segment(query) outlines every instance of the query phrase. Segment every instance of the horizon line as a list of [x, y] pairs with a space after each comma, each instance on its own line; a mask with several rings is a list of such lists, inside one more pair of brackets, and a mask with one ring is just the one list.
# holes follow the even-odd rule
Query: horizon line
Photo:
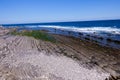
[[53, 23], [58, 23], [71, 22], [82, 22], [95, 21], [102, 21], [115, 20], [120, 20], [120, 19], [97, 19], [93, 20], [75, 20], [71, 21], [73, 20], [69, 21], [54, 21], [48, 22], [50, 21], [44, 22], [34, 22], [22, 23], [10, 23], [0, 24], [1, 25], [12, 25], [25, 24], [38, 24], [42, 23], [40, 24]]

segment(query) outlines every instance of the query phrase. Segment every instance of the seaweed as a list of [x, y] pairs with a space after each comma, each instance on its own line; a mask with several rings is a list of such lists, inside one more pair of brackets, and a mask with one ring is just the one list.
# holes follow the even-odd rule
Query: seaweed
[[47, 33], [44, 32], [39, 30], [30, 30], [32, 31], [28, 30], [24, 30], [19, 32], [18, 31], [14, 31], [10, 33], [13, 35], [18, 35], [25, 36], [34, 37], [35, 39], [39, 39], [52, 42], [56, 42], [55, 38]]

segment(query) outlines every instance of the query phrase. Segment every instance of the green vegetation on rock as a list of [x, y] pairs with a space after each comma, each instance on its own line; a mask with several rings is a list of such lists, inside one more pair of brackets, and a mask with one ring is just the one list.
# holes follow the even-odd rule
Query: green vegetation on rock
[[14, 35], [28, 36], [33, 37], [36, 39], [39, 39], [47, 41], [54, 42], [55, 43], [56, 42], [55, 38], [51, 35], [48, 34], [48, 33], [38, 30], [24, 30], [19, 32], [17, 31], [12, 31], [11, 34]]

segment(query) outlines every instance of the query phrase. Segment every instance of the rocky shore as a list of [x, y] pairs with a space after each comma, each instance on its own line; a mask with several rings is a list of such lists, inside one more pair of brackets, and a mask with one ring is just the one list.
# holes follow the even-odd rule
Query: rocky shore
[[119, 80], [120, 72], [120, 49], [115, 49], [107, 47], [103, 47], [98, 45], [97, 44], [85, 41], [72, 37], [65, 36], [52, 34], [50, 35], [52, 36], [56, 39], [56, 43], [54, 43], [47, 41], [42, 40], [31, 37], [17, 35], [17, 36], [7, 34], [12, 31], [10, 29], [6, 29], [1, 27], [0, 30], [0, 76], [0, 80], [111, 80], [111, 77], [114, 80]]

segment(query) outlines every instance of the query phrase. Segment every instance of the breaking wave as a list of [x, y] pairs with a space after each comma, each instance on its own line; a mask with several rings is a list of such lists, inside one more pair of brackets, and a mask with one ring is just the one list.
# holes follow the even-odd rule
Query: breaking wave
[[32, 28], [38, 27], [47, 28], [52, 28], [62, 30], [71, 31], [78, 32], [89, 33], [100, 32], [104, 32], [114, 34], [120, 34], [120, 28], [114, 27], [115, 26], [111, 27], [81, 27], [67, 26], [68, 27], [64, 26], [52, 26], [44, 25], [41, 25], [37, 26], [26, 26]]

